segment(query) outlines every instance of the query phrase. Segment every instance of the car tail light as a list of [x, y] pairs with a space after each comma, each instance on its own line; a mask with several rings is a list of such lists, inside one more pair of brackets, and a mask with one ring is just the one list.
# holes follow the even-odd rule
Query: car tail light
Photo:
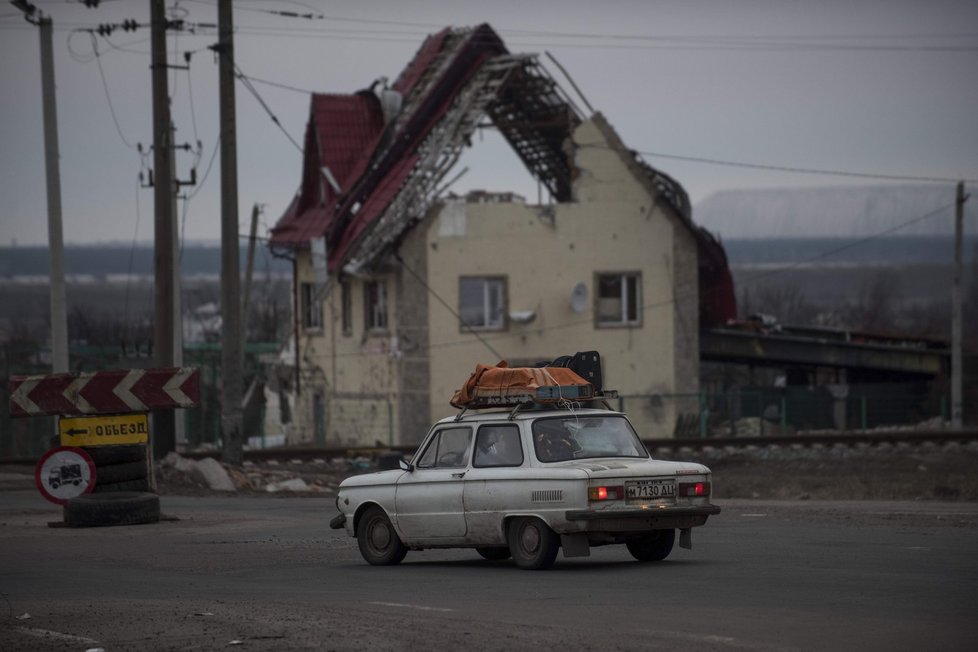
[[701, 497], [710, 496], [711, 492], [711, 482], [684, 482], [678, 484], [678, 495], [681, 497]]
[[619, 500], [624, 498], [624, 488], [621, 486], [599, 486], [595, 487], [589, 487], [588, 496], [589, 501]]

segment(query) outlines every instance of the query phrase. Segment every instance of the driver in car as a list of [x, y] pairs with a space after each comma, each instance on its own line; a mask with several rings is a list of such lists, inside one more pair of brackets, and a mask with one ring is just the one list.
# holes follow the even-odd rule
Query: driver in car
[[566, 461], [574, 458], [574, 454], [581, 448], [578, 443], [567, 430], [562, 422], [558, 420], [540, 421], [535, 424], [536, 451], [539, 460], [545, 462]]

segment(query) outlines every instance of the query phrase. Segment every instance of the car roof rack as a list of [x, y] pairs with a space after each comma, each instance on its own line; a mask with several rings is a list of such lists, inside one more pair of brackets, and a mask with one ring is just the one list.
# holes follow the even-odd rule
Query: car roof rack
[[[509, 414], [509, 420], [513, 420], [521, 411], [528, 408], [539, 409], [559, 409], [566, 403], [588, 403], [600, 401], [610, 412], [615, 410], [608, 401], [619, 398], [618, 390], [606, 390], [600, 395], [579, 396], [574, 398], [567, 396], [560, 398], [539, 398], [526, 394], [518, 396], [510, 395], [504, 401], [500, 398], [487, 401], [474, 401], [470, 404], [462, 407], [453, 420], [458, 423], [470, 409], [512, 408]], [[538, 388], [537, 395], [541, 389], [561, 389], [556, 387]], [[577, 389], [578, 386], [562, 386], [565, 388]]]

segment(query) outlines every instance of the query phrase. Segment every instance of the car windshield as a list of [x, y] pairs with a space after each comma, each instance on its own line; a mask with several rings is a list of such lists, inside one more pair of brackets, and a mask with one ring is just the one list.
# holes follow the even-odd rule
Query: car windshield
[[543, 462], [555, 462], [571, 460], [604, 457], [631, 457], [648, 458], [648, 453], [626, 418], [620, 415], [600, 416], [582, 416], [572, 415], [565, 417], [544, 418], [536, 420], [532, 426], [534, 446], [537, 458]]

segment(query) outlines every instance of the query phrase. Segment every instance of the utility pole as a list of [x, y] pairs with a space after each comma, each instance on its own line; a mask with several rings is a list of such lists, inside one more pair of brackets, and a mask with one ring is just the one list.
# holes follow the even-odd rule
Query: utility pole
[[244, 288], [242, 304], [242, 329], [246, 340], [249, 307], [254, 263], [254, 258], [256, 242], [258, 218], [262, 211], [262, 206], [255, 202], [253, 209], [249, 237], [246, 264], [246, 271], [244, 279]]
[[69, 372], [64, 263], [58, 132], [52, 38], [53, 27], [51, 18], [38, 12], [35, 6], [25, 0], [14, 0], [10, 3], [23, 12], [27, 21], [39, 27], [46, 179], [48, 219], [50, 308], [52, 351], [52, 372], [57, 373]]
[[222, 459], [229, 464], [241, 466], [243, 459], [242, 405], [242, 381], [243, 352], [241, 330], [240, 288], [236, 142], [235, 91], [232, 0], [218, 0], [218, 21], [219, 41], [215, 49], [219, 56], [219, 111], [221, 127], [221, 227], [222, 241], [221, 252], [222, 352], [222, 426], [223, 442]]
[[[172, 149], [171, 136], [171, 124], [167, 72], [166, 31], [167, 25], [164, 0], [150, 0], [154, 160], [155, 177], [154, 186], [154, 354], [156, 365], [161, 368], [174, 367], [174, 248], [173, 202], [174, 188], [170, 157]], [[152, 433], [154, 455], [159, 458], [176, 449], [175, 416], [173, 410], [159, 410], [154, 412]]]
[[963, 220], [964, 204], [967, 198], [964, 192], [964, 181], [958, 183], [956, 195], [954, 249], [954, 262], [952, 292], [952, 344], [951, 367], [951, 426], [953, 430], [961, 430], [963, 426], [962, 414], [963, 410], [962, 373], [962, 258]]

